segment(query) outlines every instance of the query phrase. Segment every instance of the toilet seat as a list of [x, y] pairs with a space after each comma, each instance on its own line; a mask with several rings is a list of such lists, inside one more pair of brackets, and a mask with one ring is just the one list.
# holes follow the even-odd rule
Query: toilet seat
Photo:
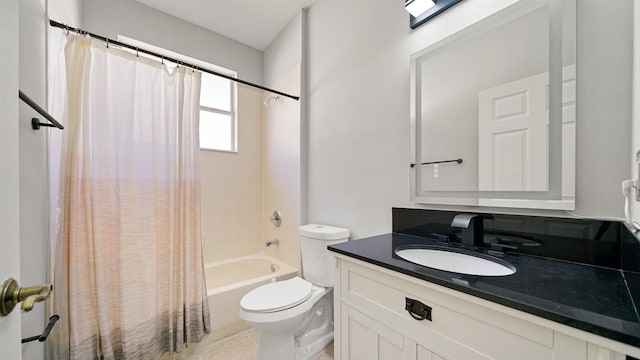
[[267, 284], [254, 289], [247, 293], [242, 299], [240, 304], [243, 310], [251, 312], [276, 312], [288, 309], [296, 306], [310, 298], [312, 294], [312, 283], [299, 277], [295, 277], [290, 279]]

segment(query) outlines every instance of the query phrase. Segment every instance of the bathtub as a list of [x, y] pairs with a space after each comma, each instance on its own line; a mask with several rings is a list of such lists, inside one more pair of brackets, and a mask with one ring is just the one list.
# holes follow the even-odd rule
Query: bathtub
[[265, 254], [257, 254], [220, 261], [205, 264], [205, 279], [207, 286], [208, 303], [210, 311], [212, 332], [207, 338], [207, 342], [218, 340], [249, 328], [251, 327], [239, 317], [240, 305], [241, 298], [249, 291], [261, 285], [269, 283], [273, 280], [284, 280], [298, 275], [297, 269]]

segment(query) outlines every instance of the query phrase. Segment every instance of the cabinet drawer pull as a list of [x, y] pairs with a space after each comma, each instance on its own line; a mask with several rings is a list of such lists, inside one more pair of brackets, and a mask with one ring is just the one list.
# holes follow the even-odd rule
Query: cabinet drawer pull
[[409, 312], [410, 316], [417, 320], [421, 321], [426, 319], [427, 320], [432, 321], [432, 308], [415, 299], [406, 298], [405, 310]]

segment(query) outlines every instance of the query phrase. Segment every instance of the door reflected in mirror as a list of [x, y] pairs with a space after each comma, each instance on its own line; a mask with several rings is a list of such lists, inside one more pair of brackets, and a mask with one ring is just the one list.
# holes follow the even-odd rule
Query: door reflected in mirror
[[[575, 192], [575, 80], [575, 0], [548, 1], [544, 0], [523, 0], [411, 56], [412, 131], [414, 163], [421, 164], [412, 168], [412, 197], [415, 202], [449, 204], [564, 209], [573, 209]], [[461, 158], [462, 162], [440, 162]]]

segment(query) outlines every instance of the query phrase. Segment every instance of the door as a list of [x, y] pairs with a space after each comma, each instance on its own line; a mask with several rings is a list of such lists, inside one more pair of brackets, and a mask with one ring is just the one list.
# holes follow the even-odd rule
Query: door
[[548, 191], [548, 126], [547, 95], [548, 73], [542, 73], [491, 88], [479, 92], [479, 120], [478, 125], [479, 157], [479, 191]]
[[[19, 241], [19, 168], [18, 135], [18, 6], [18, 0], [0, 0], [0, 55], [0, 111], [0, 263], [0, 282], [10, 277], [19, 281], [20, 264]], [[14, 311], [8, 316], [0, 318], [0, 349], [2, 349], [2, 359], [21, 360], [21, 334], [20, 313], [19, 309]]]
[[[485, 90], [479, 93], [479, 191], [548, 191], [548, 72], [526, 78]], [[576, 74], [575, 65], [563, 66], [562, 95], [562, 198], [575, 198], [576, 102]]]

